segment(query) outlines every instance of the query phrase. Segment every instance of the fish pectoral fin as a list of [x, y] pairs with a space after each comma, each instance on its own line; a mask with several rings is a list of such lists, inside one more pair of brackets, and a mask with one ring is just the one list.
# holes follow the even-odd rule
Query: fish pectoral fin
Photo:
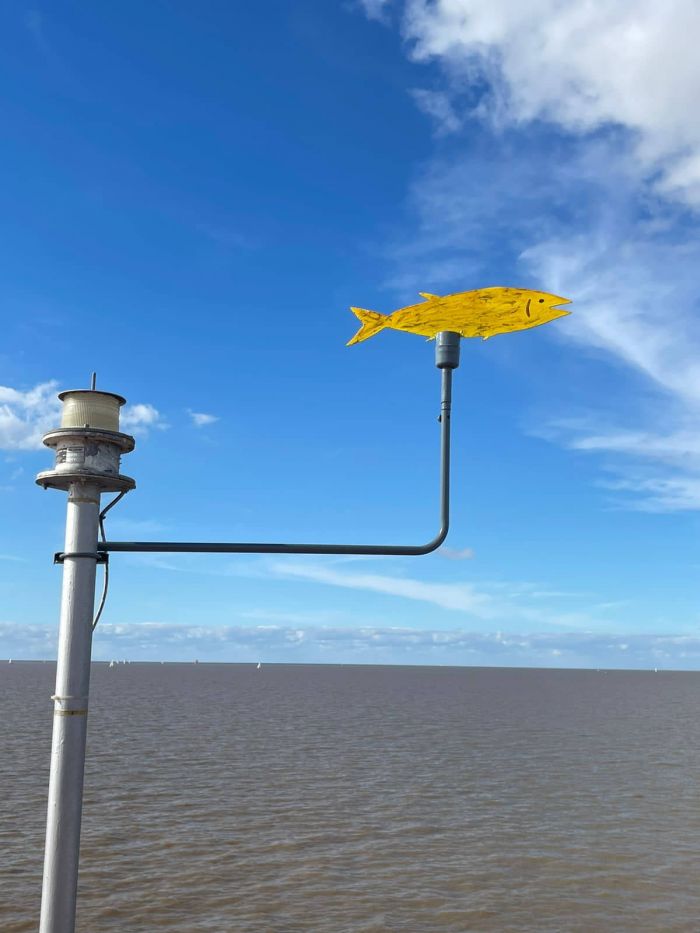
[[439, 299], [441, 296], [429, 293], [419, 292], [419, 295], [427, 300], [435, 299]]

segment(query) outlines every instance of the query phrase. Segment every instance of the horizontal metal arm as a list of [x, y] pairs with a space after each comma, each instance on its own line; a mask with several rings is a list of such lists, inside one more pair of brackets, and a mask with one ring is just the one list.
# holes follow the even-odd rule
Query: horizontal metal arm
[[[442, 374], [440, 424], [441, 443], [440, 462], [440, 529], [433, 539], [422, 545], [319, 544], [182, 542], [133, 542], [103, 541], [98, 543], [98, 552], [224, 553], [299, 554], [410, 556], [424, 555], [436, 550], [445, 540], [449, 527], [451, 401], [452, 389], [452, 370], [459, 362], [459, 335], [446, 332], [438, 335], [437, 358]], [[441, 362], [447, 349], [453, 353], [448, 362]], [[439, 341], [443, 337], [452, 339], [451, 345], [446, 347], [447, 340]]]

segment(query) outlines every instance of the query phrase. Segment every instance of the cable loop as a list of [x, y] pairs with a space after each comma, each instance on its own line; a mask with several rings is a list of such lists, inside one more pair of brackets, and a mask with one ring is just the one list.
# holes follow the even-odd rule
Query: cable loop
[[[97, 564], [104, 564], [104, 582], [99, 605], [91, 627], [94, 632], [105, 606], [109, 584], [109, 552], [98, 550], [94, 552], [55, 552], [53, 560], [54, 564], [63, 564], [67, 558], [90, 558], [95, 560]], [[107, 513], [121, 500], [128, 490], [123, 490], [99, 513], [98, 521], [100, 536], [103, 544], [106, 540], [104, 524], [104, 520]]]
[[[94, 631], [99, 621], [105, 606], [109, 584], [109, 559], [102, 561], [104, 564], [104, 580], [103, 589], [98, 609], [92, 624], [92, 630]], [[123, 490], [99, 513], [99, 524], [100, 534], [103, 544], [106, 540], [104, 524], [105, 516], [126, 494], [127, 490]], [[108, 558], [108, 552], [98, 552], [106, 558]]]

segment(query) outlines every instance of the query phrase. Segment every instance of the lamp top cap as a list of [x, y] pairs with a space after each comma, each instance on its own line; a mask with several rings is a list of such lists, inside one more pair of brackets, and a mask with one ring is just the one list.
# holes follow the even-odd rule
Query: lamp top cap
[[126, 399], [122, 396], [118, 394], [89, 388], [65, 390], [57, 394], [62, 403], [66, 398], [77, 395], [85, 395], [90, 397], [99, 396], [104, 396], [116, 399], [120, 406], [126, 404]]
[[114, 393], [100, 391], [93, 389], [78, 389], [65, 391], [58, 395], [63, 405], [61, 417], [61, 428], [75, 428], [82, 429], [87, 428], [120, 432], [120, 409], [126, 401], [123, 397]]

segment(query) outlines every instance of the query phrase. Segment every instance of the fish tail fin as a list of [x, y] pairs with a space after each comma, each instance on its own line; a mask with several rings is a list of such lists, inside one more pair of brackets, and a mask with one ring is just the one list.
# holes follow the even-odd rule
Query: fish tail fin
[[365, 340], [372, 336], [386, 326], [387, 316], [376, 312], [355, 307], [351, 307], [351, 310], [362, 323], [362, 326], [347, 344], [347, 347]]

